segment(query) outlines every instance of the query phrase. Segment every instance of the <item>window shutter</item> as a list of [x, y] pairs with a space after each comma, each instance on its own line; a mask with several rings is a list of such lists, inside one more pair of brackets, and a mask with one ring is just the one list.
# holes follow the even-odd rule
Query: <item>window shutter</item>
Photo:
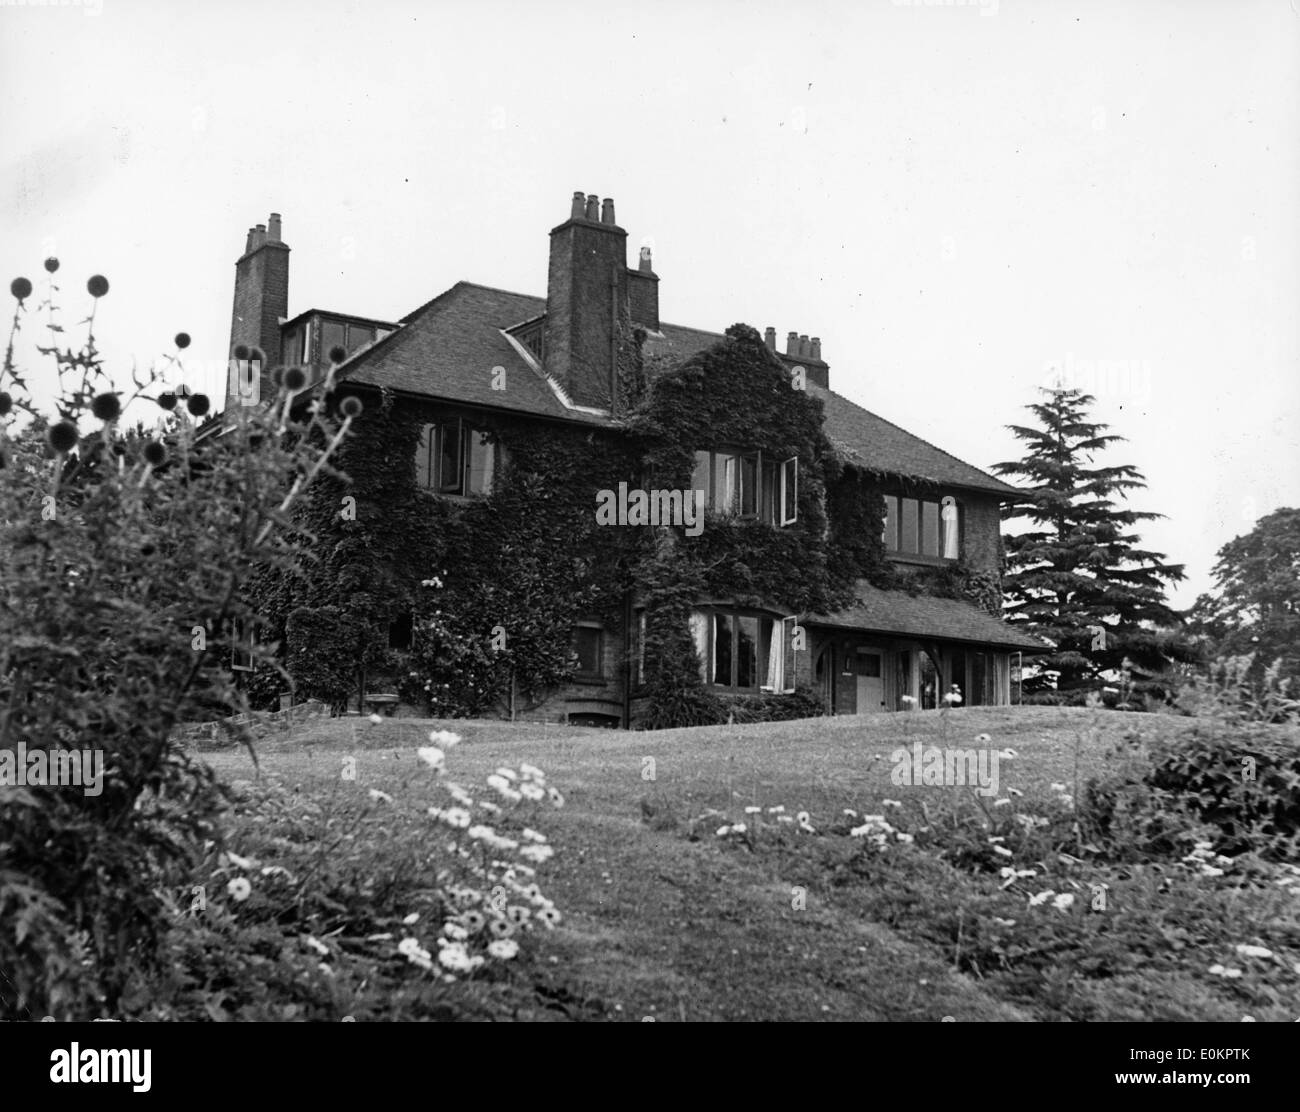
[[780, 524], [783, 526], [794, 523], [797, 519], [797, 457], [791, 457], [781, 463], [781, 487]]

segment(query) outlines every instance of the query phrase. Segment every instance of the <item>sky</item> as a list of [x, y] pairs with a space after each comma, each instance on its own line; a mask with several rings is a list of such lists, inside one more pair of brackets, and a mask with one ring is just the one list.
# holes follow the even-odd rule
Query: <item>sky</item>
[[[220, 4], [103, 0], [41, 6], [0, 0], [0, 259], [41, 288], [43, 258], [56, 254], [64, 325], [86, 316], [85, 279], [99, 272], [112, 284], [96, 311], [96, 339], [119, 383], [168, 352], [176, 331], [190, 332], [189, 377], [221, 394], [235, 266], [249, 227], [279, 211], [291, 253], [290, 315], [315, 307], [395, 320], [461, 279], [544, 296], [549, 230], [566, 219], [574, 190], [614, 198], [634, 266], [639, 244], [652, 245], [663, 320], [719, 331], [738, 321], [821, 337], [833, 390], [982, 468], [1021, 454], [1008, 430], [1056, 370], [1096, 395], [1095, 417], [1128, 439], [1096, 462], [1136, 464], [1150, 484], [1129, 505], [1167, 515], [1141, 528], [1144, 544], [1188, 566], [1170, 600], [1185, 607], [1207, 588], [1217, 549], [1300, 496], [1300, 0], [987, 0], [983, 3], [812, 2], [510, 3], [227, 0]], [[29, 326], [18, 349], [38, 386], [52, 375]]]

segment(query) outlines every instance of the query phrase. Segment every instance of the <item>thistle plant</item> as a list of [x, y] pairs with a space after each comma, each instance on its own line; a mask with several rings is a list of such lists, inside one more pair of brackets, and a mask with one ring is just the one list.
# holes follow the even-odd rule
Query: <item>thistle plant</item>
[[[112, 1013], [128, 979], [155, 961], [166, 920], [167, 887], [179, 881], [203, 839], [220, 839], [215, 819], [222, 795], [210, 772], [173, 739], [178, 724], [248, 711], [231, 668], [233, 651], [265, 659], [272, 648], [258, 645], [256, 616], [241, 593], [256, 568], [295, 563], [302, 555], [290, 518], [295, 502], [328, 462], [360, 407], [356, 400], [320, 396], [289, 408], [286, 391], [265, 408], [236, 408], [220, 418], [210, 415], [211, 400], [186, 388], [183, 355], [191, 339], [182, 331], [158, 371], [132, 372], [130, 390], [116, 389], [94, 340], [96, 314], [110, 287], [98, 274], [85, 285], [92, 301], [83, 341], [70, 341], [55, 316], [52, 259], [46, 300], [32, 309], [32, 282], [13, 280], [14, 311], [0, 381], [0, 749], [99, 751], [105, 778], [99, 796], [43, 783], [8, 789], [0, 818], [0, 922], [0, 1015], [91, 1018]], [[35, 345], [49, 363], [31, 374], [17, 364], [14, 340], [44, 307], [49, 341]], [[33, 396], [32, 384], [55, 394], [50, 413]], [[132, 406], [143, 418], [125, 428]]]

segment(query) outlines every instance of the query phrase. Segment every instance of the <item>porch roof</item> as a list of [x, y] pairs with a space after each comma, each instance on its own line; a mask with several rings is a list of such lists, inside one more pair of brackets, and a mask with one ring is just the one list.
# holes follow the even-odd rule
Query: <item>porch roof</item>
[[861, 579], [856, 586], [856, 603], [831, 615], [811, 615], [806, 618], [807, 624], [917, 638], [946, 640], [1026, 652], [1049, 650], [1047, 644], [1023, 634], [973, 605], [959, 600], [877, 589]]

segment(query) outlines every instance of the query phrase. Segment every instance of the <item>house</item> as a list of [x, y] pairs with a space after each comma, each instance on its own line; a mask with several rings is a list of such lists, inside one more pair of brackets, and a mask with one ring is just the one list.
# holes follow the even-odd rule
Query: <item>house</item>
[[[314, 308], [289, 314], [289, 255], [278, 214], [250, 231], [236, 270], [231, 346], [253, 348], [263, 359], [231, 364], [226, 409], [274, 394], [273, 367], [302, 365], [312, 381], [360, 397], [368, 409], [341, 463], [367, 513], [340, 523], [330, 553], [346, 552], [342, 582], [375, 628], [388, 624], [391, 682], [433, 697], [463, 680], [476, 691], [495, 683], [481, 653], [440, 684], [409, 663], [422, 638], [441, 637], [450, 612], [478, 614], [474, 637], [497, 648], [521, 645], [508, 687], [495, 687], [487, 713], [617, 727], [669, 721], [650, 704], [672, 702], [674, 685], [754, 708], [812, 690], [835, 715], [937, 707], [955, 685], [967, 705], [1008, 704], [1012, 657], [1044, 647], [1000, 621], [1000, 506], [1016, 489], [833, 392], [819, 338], [790, 332], [779, 351], [774, 328], [711, 332], [659, 319], [659, 282], [648, 247], [627, 267], [627, 233], [615, 220], [614, 201], [575, 193], [567, 218], [551, 230], [547, 291], [538, 297], [461, 281], [395, 321]], [[600, 491], [632, 492], [681, 514], [699, 498], [703, 532], [628, 518], [612, 529], [596, 524]], [[445, 576], [460, 593], [460, 607], [431, 607], [423, 599]], [[561, 641], [572, 654], [557, 673], [553, 649]], [[294, 641], [293, 624], [283, 606], [274, 618]], [[332, 606], [331, 600], [306, 589], [307, 606]]]

